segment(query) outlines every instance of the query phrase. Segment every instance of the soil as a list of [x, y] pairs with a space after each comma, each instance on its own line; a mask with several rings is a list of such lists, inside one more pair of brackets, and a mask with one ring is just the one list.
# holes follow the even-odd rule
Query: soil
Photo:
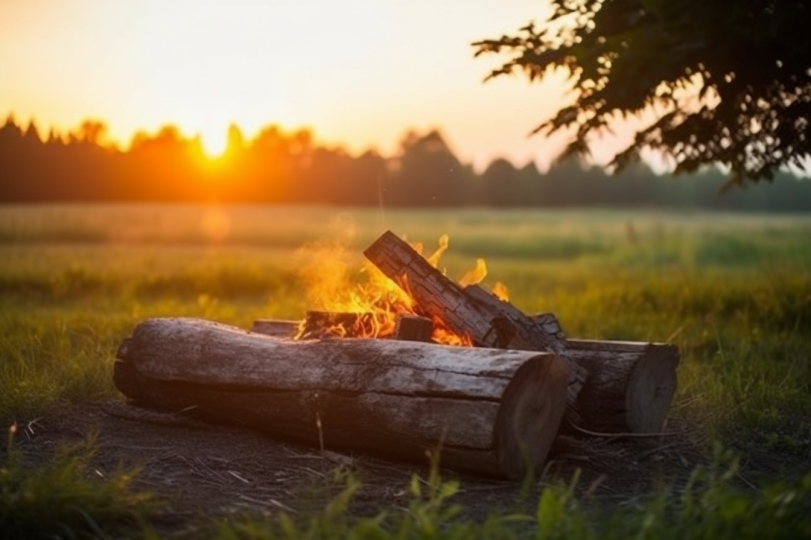
[[[33, 463], [46, 461], [60, 444], [82, 441], [95, 434], [97, 448], [91, 472], [103, 477], [123, 465], [139, 468], [134, 487], [151, 492], [168, 502], [159, 519], [162, 532], [181, 533], [192, 531], [207, 520], [241, 512], [295, 514], [319, 511], [343, 486], [333, 478], [337, 468], [349, 468], [363, 484], [350, 509], [356, 515], [374, 515], [385, 507], [405, 510], [411, 497], [408, 487], [413, 475], [428, 476], [428, 463], [402, 463], [373, 456], [325, 451], [275, 439], [270, 436], [239, 427], [207, 424], [197, 420], [133, 407], [119, 400], [98, 404], [84, 405], [19, 424], [15, 443]], [[467, 476], [442, 470], [443, 478], [460, 481], [460, 491], [452, 500], [462, 505], [465, 514], [475, 519], [500, 510], [532, 510], [543, 485], [570, 482], [579, 468], [577, 488], [584, 500], [600, 504], [624, 506], [637, 503], [657, 485], [666, 485], [677, 491], [684, 486], [692, 470], [706, 459], [700, 444], [685, 424], [672, 419], [661, 437], [559, 436], [545, 472], [528, 491], [526, 484]]]

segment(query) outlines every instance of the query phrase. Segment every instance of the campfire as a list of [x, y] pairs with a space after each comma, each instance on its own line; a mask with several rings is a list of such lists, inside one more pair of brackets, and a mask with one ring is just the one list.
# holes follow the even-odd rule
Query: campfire
[[[388, 276], [371, 262], [367, 262], [362, 272], [368, 277], [365, 283], [354, 286], [332, 273], [328, 265], [319, 264], [318, 271], [308, 273], [312, 296], [324, 309], [308, 311], [294, 339], [312, 339], [333, 337], [415, 339], [453, 346], [474, 346], [468, 334], [453, 332], [439, 314], [431, 314], [413, 297], [406, 275], [394, 277]], [[430, 256], [423, 256], [423, 247], [421, 243], [410, 244], [414, 254], [437, 271], [441, 257], [448, 248], [449, 240], [447, 235], [441, 235], [437, 249]], [[478, 259], [475, 268], [464, 275], [457, 283], [461, 286], [480, 283], [488, 274], [484, 259]], [[493, 292], [506, 300], [506, 287], [498, 282]], [[328, 274], [322, 286], [323, 270]]]
[[475, 269], [467, 274], [456, 284], [437, 269], [439, 259], [449, 245], [447, 236], [441, 237], [439, 248], [429, 257], [422, 257], [421, 246], [412, 246], [388, 230], [364, 252], [371, 265], [367, 269], [370, 276], [369, 284], [350, 292], [347, 300], [335, 299], [336, 309], [325, 312], [310, 312], [302, 323], [297, 338], [324, 338], [332, 335], [341, 337], [414, 339], [408, 331], [419, 326], [430, 329], [427, 333], [435, 344], [541, 350], [563, 353], [565, 339], [554, 315], [548, 314], [533, 321], [507, 302], [506, 286], [498, 284], [494, 293], [487, 293], [478, 285], [486, 275], [486, 266], [483, 259], [479, 259]]
[[554, 314], [526, 315], [508, 301], [504, 286], [491, 293], [479, 286], [487, 271], [483, 261], [457, 284], [438, 269], [439, 258], [447, 247], [447, 238], [441, 239], [439, 249], [428, 257], [389, 230], [363, 252], [370, 263], [368, 283], [334, 298], [328, 309], [308, 311], [303, 321], [256, 320], [251, 332], [197, 319], [152, 319], [142, 322], [120, 346], [114, 373], [115, 384], [136, 405], [173, 411], [192, 410], [206, 418], [233, 419], [278, 436], [335, 449], [370, 451], [413, 460], [424, 459], [426, 450], [441, 448], [441, 464], [479, 474], [519, 478], [541, 470], [558, 433], [656, 433], [662, 429], [676, 385], [677, 348], [666, 344], [567, 339]]

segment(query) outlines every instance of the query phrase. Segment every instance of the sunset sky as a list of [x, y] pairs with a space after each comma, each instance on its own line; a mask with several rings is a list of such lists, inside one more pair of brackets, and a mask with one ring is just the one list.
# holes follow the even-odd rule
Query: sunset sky
[[153, 131], [167, 123], [177, 124], [185, 135], [200, 133], [210, 151], [223, 146], [227, 126], [235, 121], [249, 138], [260, 126], [275, 123], [289, 129], [310, 126], [319, 141], [344, 144], [353, 153], [373, 147], [386, 154], [393, 152], [407, 129], [441, 128], [459, 157], [480, 167], [501, 155], [521, 165], [532, 159], [544, 167], [561, 144], [527, 134], [560, 104], [563, 94], [560, 81], [531, 85], [518, 76], [482, 83], [484, 75], [499, 62], [495, 57], [474, 59], [470, 42], [512, 32], [532, 19], [540, 21], [546, 18], [548, 5], [544, 0], [239, 0], [0, 0], [0, 115], [12, 113], [19, 122], [35, 118], [41, 130], [74, 128], [86, 117], [106, 121], [113, 139], [126, 144], [135, 130]]

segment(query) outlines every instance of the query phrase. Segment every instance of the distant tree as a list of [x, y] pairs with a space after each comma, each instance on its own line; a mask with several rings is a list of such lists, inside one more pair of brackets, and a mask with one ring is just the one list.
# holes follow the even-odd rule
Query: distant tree
[[87, 119], [83, 121], [75, 133], [71, 133], [69, 137], [77, 141], [93, 145], [100, 145], [105, 143], [105, 139], [107, 132], [107, 127], [105, 123], [101, 121]]
[[604, 172], [590, 165], [578, 157], [570, 157], [555, 162], [543, 177], [545, 188], [546, 199], [542, 204], [550, 206], [591, 206], [599, 199], [598, 193], [602, 194], [606, 189], [606, 176]]
[[373, 150], [369, 150], [353, 160], [351, 177], [353, 196], [351, 203], [356, 205], [373, 206], [382, 204], [383, 191], [388, 172], [386, 159]]
[[199, 152], [199, 140], [186, 139], [176, 125], [161, 126], [154, 136], [141, 132], [135, 134], [132, 139], [131, 148], [119, 170], [127, 185], [131, 185], [129, 196], [135, 200], [183, 202], [193, 202], [206, 199], [209, 195], [209, 191], [220, 187], [211, 182], [201, 182], [196, 156]]
[[432, 130], [422, 136], [410, 131], [401, 142], [401, 154], [396, 164], [396, 171], [390, 179], [387, 202], [400, 206], [447, 207], [462, 205], [467, 199], [466, 181], [471, 177], [470, 171], [460, 163], [438, 130]]
[[533, 207], [544, 206], [548, 206], [547, 201], [549, 197], [550, 187], [534, 162], [530, 161], [525, 166], [518, 170], [519, 183], [520, 183], [525, 206]]
[[484, 186], [486, 200], [486, 204], [497, 207], [512, 207], [525, 205], [526, 201], [522, 196], [519, 176], [519, 172], [509, 160], [499, 158], [492, 161], [482, 175]]
[[563, 157], [587, 154], [589, 137], [606, 131], [615, 120], [653, 111], [656, 119], [648, 126], [637, 129], [632, 143], [614, 156], [610, 164], [618, 170], [639, 158], [639, 151], [646, 147], [662, 151], [674, 160], [677, 172], [692, 172], [707, 164], [720, 163], [731, 169], [731, 183], [772, 179], [776, 170], [789, 164], [803, 169], [811, 155], [811, 33], [807, 28], [811, 15], [811, 2], [796, 0], [552, 0], [553, 11], [548, 21], [540, 27], [531, 22], [513, 35], [474, 42], [476, 56], [492, 53], [506, 54], [509, 58], [486, 79], [520, 71], [534, 82], [561, 68], [567, 73], [575, 101], [538, 126], [534, 132], [576, 131]]

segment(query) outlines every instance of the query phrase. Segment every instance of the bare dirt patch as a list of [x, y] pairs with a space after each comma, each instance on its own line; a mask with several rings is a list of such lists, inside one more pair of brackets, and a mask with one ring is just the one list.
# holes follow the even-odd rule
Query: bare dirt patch
[[[168, 501], [159, 523], [161, 529], [178, 532], [192, 530], [207, 520], [241, 512], [279, 513], [283, 511], [293, 514], [319, 511], [343, 487], [334, 474], [337, 468], [350, 469], [363, 484], [350, 509], [359, 515], [373, 515], [384, 507], [405, 509], [410, 499], [408, 484], [413, 475], [428, 476], [428, 463], [405, 463], [344, 451], [332, 452], [281, 441], [265, 434], [234, 426], [212, 425], [194, 419], [136, 408], [118, 400], [100, 404], [84, 405], [25, 422], [19, 421], [15, 444], [33, 464], [46, 462], [60, 444], [76, 442], [95, 436], [97, 448], [90, 473], [103, 477], [122, 465], [139, 469], [134, 486]], [[443, 478], [458, 480], [462, 486], [452, 501], [463, 506], [465, 515], [476, 519], [494, 511], [530, 510], [543, 486], [554, 482], [570, 482], [576, 470], [581, 469], [577, 489], [596, 505], [628, 505], [645, 496], [657, 484], [678, 488], [684, 485], [692, 469], [704, 459], [695, 440], [672, 421], [667, 435], [660, 437], [559, 437], [546, 470], [541, 477], [530, 485], [461, 475], [443, 470]]]

